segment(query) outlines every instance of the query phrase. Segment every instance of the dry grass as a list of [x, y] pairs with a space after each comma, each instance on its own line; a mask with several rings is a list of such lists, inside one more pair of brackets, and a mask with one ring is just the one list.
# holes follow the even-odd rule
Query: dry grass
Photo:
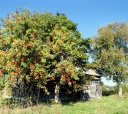
[[[56, 104], [52, 103], [53, 104], [47, 103], [42, 103], [38, 105], [31, 106], [26, 108], [23, 108], [16, 103], [9, 104], [9, 101], [7, 104], [7, 101], [1, 99], [0, 112], [2, 114], [28, 114], [26, 113], [33, 114], [127, 114], [128, 112], [128, 96], [118, 97], [117, 95], [113, 95], [113, 96], [102, 97], [101, 99], [95, 99], [88, 101], [84, 102], [80, 101], [76, 102], [70, 101], [64, 101], [60, 104]], [[3, 101], [4, 101], [4, 105], [3, 102]], [[5, 103], [6, 102], [6, 105]]]

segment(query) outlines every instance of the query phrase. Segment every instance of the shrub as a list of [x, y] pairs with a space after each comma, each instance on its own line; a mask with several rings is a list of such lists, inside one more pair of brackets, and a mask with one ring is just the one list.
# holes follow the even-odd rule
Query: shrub
[[128, 84], [124, 83], [120, 86], [122, 86], [122, 92], [123, 94], [128, 93]]
[[103, 96], [107, 96], [115, 94], [115, 89], [114, 91], [113, 87], [102, 86], [102, 94]]
[[[128, 93], [128, 84], [124, 82], [124, 83], [121, 84], [122, 90], [122, 94]], [[114, 88], [114, 91], [116, 95], [118, 92], [118, 86], [117, 84]]]

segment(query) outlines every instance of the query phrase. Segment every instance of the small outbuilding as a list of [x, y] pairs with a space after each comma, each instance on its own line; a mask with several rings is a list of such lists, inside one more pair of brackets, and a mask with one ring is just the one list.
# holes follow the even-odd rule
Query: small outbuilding
[[84, 83], [86, 82], [81, 82], [82, 86], [86, 89], [83, 91], [82, 90], [80, 94], [82, 94], [80, 96], [81, 100], [86, 100], [96, 98], [100, 98], [102, 96], [102, 92], [101, 79], [102, 73], [99, 71], [95, 69], [89, 69], [84, 72], [86, 77], [86, 75], [90, 76], [94, 76], [93, 77], [90, 82], [89, 84]]

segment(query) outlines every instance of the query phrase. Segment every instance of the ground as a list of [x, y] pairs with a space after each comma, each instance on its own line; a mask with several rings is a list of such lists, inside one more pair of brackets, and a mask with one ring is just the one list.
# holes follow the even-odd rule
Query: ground
[[18, 106], [12, 106], [8, 104], [9, 105], [2, 104], [3, 100], [1, 100], [0, 109], [0, 113], [3, 114], [28, 114], [26, 113], [33, 114], [128, 114], [128, 96], [118, 97], [117, 95], [113, 95], [111, 96], [105, 96], [100, 99], [95, 99], [83, 102], [84, 101], [76, 101], [78, 102], [70, 101], [64, 101], [60, 104], [48, 103], [42, 103], [37, 106], [34, 106], [36, 105], [26, 108], [22, 108]]

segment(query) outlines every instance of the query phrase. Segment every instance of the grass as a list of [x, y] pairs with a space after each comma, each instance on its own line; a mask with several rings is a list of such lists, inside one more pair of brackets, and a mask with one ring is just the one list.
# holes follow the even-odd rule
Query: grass
[[[74, 101], [70, 101], [64, 102], [63, 100], [61, 104], [57, 104], [51, 103], [53, 104], [47, 103], [42, 103], [36, 106], [32, 106], [27, 108], [23, 108], [19, 106], [14, 107], [13, 105], [12, 104], [10, 105], [9, 104], [5, 105], [6, 104], [2, 105], [2, 101], [3, 102], [1, 99], [0, 106], [0, 113], [3, 114], [36, 114], [128, 114], [128, 96], [119, 97], [115, 95], [111, 96], [105, 96], [100, 99], [95, 99], [83, 102], [84, 101], [72, 102]], [[13, 106], [11, 107], [10, 107], [11, 105]]]

